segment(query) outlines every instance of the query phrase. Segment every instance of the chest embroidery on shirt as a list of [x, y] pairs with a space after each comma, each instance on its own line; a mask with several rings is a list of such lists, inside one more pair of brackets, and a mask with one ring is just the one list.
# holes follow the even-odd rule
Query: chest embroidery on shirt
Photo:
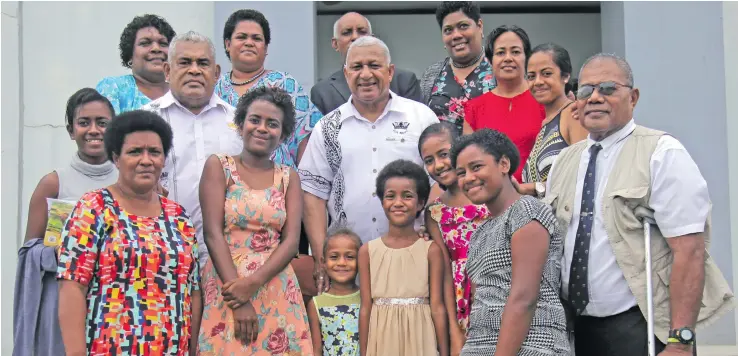
[[404, 135], [407, 131], [409, 126], [409, 122], [408, 122], [402, 121], [404, 122], [395, 122], [392, 124], [395, 133], [400, 135]]

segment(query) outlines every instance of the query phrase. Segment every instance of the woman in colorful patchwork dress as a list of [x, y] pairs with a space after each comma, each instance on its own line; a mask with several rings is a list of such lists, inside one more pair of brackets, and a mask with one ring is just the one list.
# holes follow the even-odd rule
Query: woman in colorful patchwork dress
[[119, 170], [118, 181], [108, 187], [85, 193], [77, 203], [62, 232], [63, 241], [59, 251], [58, 273], [59, 285], [59, 318], [66, 355], [161, 355], [178, 356], [195, 355], [197, 335], [202, 305], [199, 285], [195, 229], [183, 208], [177, 203], [157, 194], [158, 179], [172, 145], [173, 135], [170, 126], [155, 113], [137, 110], [118, 115], [108, 126], [104, 135], [104, 143], [107, 154]]
[[121, 34], [119, 45], [120, 57], [123, 66], [131, 70], [131, 74], [103, 78], [96, 86], [96, 90], [107, 98], [112, 104], [116, 114], [138, 109], [151, 101], [159, 98], [169, 91], [169, 83], [165, 80], [164, 65], [167, 60], [169, 45], [176, 33], [165, 19], [159, 16], [150, 14], [135, 17], [126, 27]]
[[206, 162], [200, 183], [200, 201], [203, 215], [204, 237], [210, 256], [202, 271], [202, 281], [205, 297], [202, 325], [199, 338], [200, 354], [204, 356], [237, 355], [276, 355], [307, 356], [314, 355], [307, 316], [296, 275], [289, 263], [297, 252], [302, 210], [302, 194], [298, 174], [290, 166], [272, 161], [270, 157], [281, 141], [290, 136], [295, 124], [295, 114], [289, 94], [279, 88], [261, 87], [248, 92], [239, 102], [234, 119], [244, 142], [241, 154], [237, 156], [213, 155]]
[[488, 218], [488, 211], [484, 205], [475, 205], [465, 196], [458, 185], [455, 169], [451, 164], [450, 155], [452, 144], [460, 135], [453, 125], [446, 123], [438, 123], [430, 126], [424, 130], [419, 139], [419, 150], [428, 174], [442, 187], [443, 193], [429, 204], [425, 215], [427, 232], [442, 249], [445, 261], [444, 284], [444, 300], [449, 318], [449, 326], [451, 346], [451, 355], [458, 355], [465, 342], [472, 302], [471, 285], [466, 269], [469, 242], [473, 233]]

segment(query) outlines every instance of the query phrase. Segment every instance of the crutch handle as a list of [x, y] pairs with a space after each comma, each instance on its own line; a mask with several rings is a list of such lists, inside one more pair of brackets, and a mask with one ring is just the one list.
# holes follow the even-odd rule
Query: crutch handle
[[643, 223], [656, 224], [653, 211], [643, 206], [637, 206], [634, 211], [637, 218], [643, 222]]

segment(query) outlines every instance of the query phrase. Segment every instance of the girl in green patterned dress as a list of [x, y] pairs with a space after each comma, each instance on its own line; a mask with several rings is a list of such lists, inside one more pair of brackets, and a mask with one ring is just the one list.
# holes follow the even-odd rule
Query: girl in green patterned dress
[[328, 292], [314, 297], [308, 302], [307, 309], [313, 343], [313, 348], [316, 356], [359, 356], [359, 318], [360, 296], [359, 289], [356, 283], [356, 278], [358, 271], [358, 256], [361, 240], [357, 234], [347, 228], [340, 228], [327, 235], [323, 247], [322, 262], [330, 281], [330, 286]]

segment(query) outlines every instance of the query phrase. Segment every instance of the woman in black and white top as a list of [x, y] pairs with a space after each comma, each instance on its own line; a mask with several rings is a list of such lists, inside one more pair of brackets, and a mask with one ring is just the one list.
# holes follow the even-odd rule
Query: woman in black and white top
[[510, 174], [515, 171], [521, 160], [516, 148], [509, 138], [497, 131], [482, 129], [460, 139], [454, 144], [451, 154], [452, 164], [456, 167], [458, 182], [465, 194], [474, 204], [486, 204], [491, 217], [475, 232], [470, 241], [467, 265], [467, 272], [473, 284], [473, 300], [467, 339], [461, 354], [465, 356], [488, 355], [522, 355], [527, 356], [570, 355], [565, 312], [559, 298], [561, 261], [563, 250], [563, 240], [550, 207], [533, 197], [519, 194], [513, 185]]

